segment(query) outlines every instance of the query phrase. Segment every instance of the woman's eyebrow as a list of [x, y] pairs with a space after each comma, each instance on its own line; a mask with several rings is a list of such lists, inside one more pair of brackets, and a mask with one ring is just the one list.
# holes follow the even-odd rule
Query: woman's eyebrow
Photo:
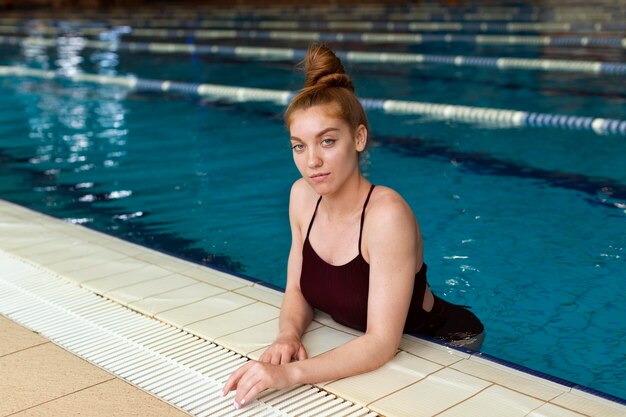
[[330, 127], [323, 130], [316, 135], [316, 137], [318, 137], [322, 136], [330, 131], [337, 131], [341, 130], [338, 128]]
[[[333, 127], [330, 127], [323, 130], [316, 134], [316, 137], [320, 137], [329, 132], [330, 131], [338, 131], [341, 129]], [[298, 137], [294, 136], [292, 136], [291, 135], [290, 140], [304, 142], [303, 140]]]

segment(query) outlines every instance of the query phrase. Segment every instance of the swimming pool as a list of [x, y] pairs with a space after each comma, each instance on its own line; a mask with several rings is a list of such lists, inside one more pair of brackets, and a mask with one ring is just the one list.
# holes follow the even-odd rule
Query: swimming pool
[[[372, 146], [363, 164], [366, 175], [375, 183], [391, 186], [403, 194], [421, 222], [431, 288], [451, 301], [470, 305], [486, 324], [488, 335], [482, 350], [492, 355], [626, 398], [626, 371], [623, 366], [626, 353], [626, 291], [623, 286], [626, 233], [626, 141], [623, 136], [599, 136], [591, 132], [479, 126], [412, 115], [396, 116], [370, 111]], [[287, 202], [290, 185], [299, 176], [292, 162], [280, 105], [241, 103], [130, 91], [123, 88], [19, 77], [3, 77], [0, 104], [0, 197], [41, 211], [189, 259], [283, 286], [289, 242]], [[626, 90], [622, 76], [603, 76], [575, 73], [517, 71], [438, 65], [347, 64], [362, 97], [387, 98], [623, 119]], [[82, 49], [69, 42], [61, 49], [1, 47], [0, 65], [18, 65], [105, 74], [133, 74], [145, 78], [294, 90], [302, 83], [291, 62], [245, 60], [232, 57], [161, 55]], [[395, 51], [536, 57], [543, 55], [597, 57], [611, 61], [623, 60], [623, 52], [610, 49], [507, 47], [495, 51], [492, 47], [435, 44], [424, 46], [396, 45]], [[377, 48], [353, 42], [331, 45], [348, 50], [371, 50]], [[302, 43], [272, 40], [271, 45], [303, 47]]]

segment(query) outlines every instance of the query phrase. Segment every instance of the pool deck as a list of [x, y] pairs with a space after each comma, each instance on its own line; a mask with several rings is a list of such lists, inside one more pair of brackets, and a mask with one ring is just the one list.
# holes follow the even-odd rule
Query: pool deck
[[[13, 285], [20, 278], [21, 268], [36, 268], [38, 282], [61, 280], [66, 284], [87, 290], [143, 315], [163, 322], [255, 360], [275, 336], [282, 293], [247, 280], [173, 257], [0, 200], [0, 284]], [[500, 364], [481, 354], [471, 354], [425, 340], [405, 335], [395, 359], [380, 369], [367, 374], [315, 385], [319, 389], [351, 402], [381, 416], [506, 417], [524, 416], [535, 417], [626, 416], [626, 406], [590, 393], [574, 385], [546, 379]], [[0, 372], [3, 376], [0, 386], [0, 416], [61, 415], [78, 415], [87, 411], [92, 415], [184, 415], [188, 414], [101, 368], [90, 363], [38, 334], [38, 328], [26, 329], [15, 323], [11, 310], [2, 303], [3, 295], [0, 290]], [[318, 313], [302, 339], [310, 356], [320, 354], [358, 336], [358, 332], [340, 325], [322, 313]]]

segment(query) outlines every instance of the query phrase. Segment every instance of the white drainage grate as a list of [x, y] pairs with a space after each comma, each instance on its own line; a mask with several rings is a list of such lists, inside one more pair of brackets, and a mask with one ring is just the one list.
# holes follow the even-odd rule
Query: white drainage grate
[[36, 267], [8, 256], [0, 256], [0, 313], [31, 329], [77, 355], [180, 408], [194, 416], [295, 416], [372, 417], [378, 414], [309, 385], [286, 390], [268, 392], [256, 401], [239, 410], [234, 410], [232, 394], [224, 398], [220, 395], [223, 384], [230, 374], [248, 359], [237, 353], [161, 322], [144, 316], [86, 290], [78, 287]]

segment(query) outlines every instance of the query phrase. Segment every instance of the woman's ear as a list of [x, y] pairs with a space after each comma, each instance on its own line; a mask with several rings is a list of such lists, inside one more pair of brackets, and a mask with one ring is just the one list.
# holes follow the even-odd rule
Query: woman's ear
[[355, 140], [356, 149], [358, 152], [362, 152], [366, 148], [367, 142], [367, 128], [362, 124], [357, 127], [356, 131]]

